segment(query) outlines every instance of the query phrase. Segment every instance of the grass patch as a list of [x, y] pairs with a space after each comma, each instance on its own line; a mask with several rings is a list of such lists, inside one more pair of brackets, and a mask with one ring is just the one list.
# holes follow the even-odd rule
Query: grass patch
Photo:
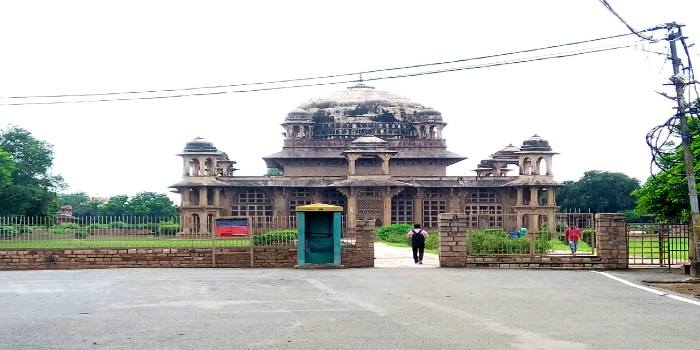
[[[570, 252], [570, 248], [568, 244], [559, 240], [550, 240], [550, 245], [552, 250], [559, 251], [563, 251]], [[593, 251], [592, 247], [587, 243], [583, 241], [578, 241], [578, 252], [592, 253]]]
[[657, 237], [628, 237], [628, 250], [630, 257], [642, 258], [660, 258], [662, 248], [665, 252], [672, 251], [669, 253], [663, 253], [664, 257], [671, 255], [672, 259], [688, 260], [688, 239], [684, 238], [672, 238], [663, 241], [663, 247], [660, 243]]

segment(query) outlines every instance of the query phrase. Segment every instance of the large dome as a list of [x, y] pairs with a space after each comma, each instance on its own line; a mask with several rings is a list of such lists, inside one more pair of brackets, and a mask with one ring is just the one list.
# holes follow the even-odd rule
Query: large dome
[[288, 113], [283, 124], [286, 130], [286, 138], [297, 139], [309, 138], [316, 139], [355, 139], [361, 136], [371, 134], [385, 139], [408, 138], [441, 138], [441, 131], [445, 124], [442, 120], [441, 112], [392, 93], [376, 89], [361, 82], [341, 91], [336, 92], [325, 98], [314, 99], [302, 105]]
[[[312, 100], [300, 106], [298, 110], [308, 111], [312, 116], [312, 120], [316, 122], [354, 123], [361, 122], [413, 122], [423, 119], [425, 115], [430, 115], [441, 120], [440, 112], [405, 98], [389, 92], [378, 90], [361, 82], [344, 90], [336, 92], [326, 97]], [[287, 119], [292, 120], [291, 112]]]

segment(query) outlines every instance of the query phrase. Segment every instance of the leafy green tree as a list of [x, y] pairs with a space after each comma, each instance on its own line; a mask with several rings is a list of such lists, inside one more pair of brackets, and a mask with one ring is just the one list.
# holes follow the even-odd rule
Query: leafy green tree
[[[660, 172], [649, 178], [641, 187], [633, 193], [637, 200], [637, 206], [634, 212], [640, 215], [653, 215], [658, 221], [677, 222], [690, 222], [690, 208], [687, 181], [685, 175], [684, 155], [680, 146], [671, 155], [660, 160], [661, 164], [667, 171]], [[695, 161], [694, 163], [696, 179], [700, 178], [700, 136], [700, 126], [694, 119], [690, 119], [688, 124], [690, 135], [694, 136], [691, 143], [691, 152]]]
[[580, 208], [590, 209], [595, 212], [618, 212], [635, 208], [635, 200], [631, 193], [639, 187], [639, 180], [630, 177], [622, 173], [593, 170], [585, 172], [582, 178], [577, 181], [568, 181], [564, 182], [562, 187], [557, 190], [557, 204], [563, 208], [572, 209]]
[[12, 180], [12, 175], [16, 168], [16, 166], [12, 158], [11, 154], [7, 152], [0, 148], [0, 188], [1, 188], [10, 184]]
[[168, 195], [152, 192], [140, 192], [131, 198], [127, 203], [128, 210], [130, 215], [143, 216], [164, 217], [177, 215], [177, 210], [174, 204], [167, 196]]
[[0, 188], [0, 215], [45, 215], [55, 208], [56, 190], [63, 186], [63, 179], [59, 176], [54, 176], [49, 173], [53, 160], [53, 153], [52, 146], [44, 141], [34, 138], [29, 131], [16, 127], [12, 127], [6, 130], [0, 131], [0, 148], [10, 155], [15, 166], [11, 178], [10, 184]]
[[102, 206], [101, 210], [100, 215], [109, 216], [123, 216], [130, 215], [128, 206], [127, 205], [128, 199], [129, 199], [127, 195], [117, 195], [112, 197]]
[[101, 214], [103, 204], [100, 200], [90, 197], [84, 192], [73, 192], [75, 193], [59, 194], [57, 201], [59, 206], [66, 205], [70, 205], [73, 209], [74, 216], [96, 216]]

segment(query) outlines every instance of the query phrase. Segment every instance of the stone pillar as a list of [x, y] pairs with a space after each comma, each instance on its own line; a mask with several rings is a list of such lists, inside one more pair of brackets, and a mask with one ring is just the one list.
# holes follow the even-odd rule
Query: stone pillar
[[549, 206], [556, 206], [556, 195], [555, 197], [556, 191], [554, 187], [550, 187], [547, 191], [548, 199], [547, 197], [547, 202]]
[[215, 190], [214, 188], [214, 204], [216, 207], [220, 207], [221, 206], [220, 189], [216, 188]]
[[439, 237], [439, 261], [441, 267], [466, 267], [466, 261], [468, 249], [467, 224], [467, 215], [463, 213], [444, 213], [438, 215]]
[[519, 205], [524, 205], [523, 195], [524, 189], [522, 188], [518, 188], [517, 190], [517, 194], [516, 205], [521, 206]]
[[530, 201], [529, 206], [532, 207], [538, 206], [538, 191], [536, 187], [531, 187], [530, 190]]
[[389, 160], [391, 156], [387, 154], [383, 154], [378, 157], [381, 159], [382, 163], [382, 174], [385, 175], [390, 175]]
[[414, 198], [413, 209], [414, 207], [413, 218], [413, 223], [422, 225], [423, 213], [423, 199], [422, 194], [423, 194], [421, 189], [417, 189], [416, 194]]
[[201, 206], [206, 206], [208, 202], [207, 201], [207, 190], [205, 187], [201, 187], [200, 189], [199, 187], [199, 201], [198, 205]]
[[392, 194], [390, 188], [388, 188], [384, 191], [383, 204], [383, 210], [382, 223], [384, 226], [392, 224], [391, 223], [392, 209], [391, 205], [392, 199]]
[[595, 215], [596, 239], [596, 252], [600, 257], [605, 269], [628, 269], [628, 248], [624, 215], [620, 213], [600, 213]]
[[347, 211], [347, 227], [355, 227], [357, 219], [357, 199], [355, 194], [350, 187], [347, 191], [346, 199]]
[[358, 154], [346, 154], [346, 158], [348, 162], [348, 174], [351, 175], [355, 175], [356, 173], [356, 160], [359, 159], [360, 155]]
[[190, 189], [185, 189], [181, 190], [181, 206], [189, 206], [190, 204]]
[[528, 234], [535, 234], [539, 233], [539, 214], [529, 214], [528, 223]]
[[273, 212], [273, 216], [281, 216], [285, 217], [290, 216], [288, 203], [285, 196], [281, 193], [276, 190], [272, 198]]
[[464, 208], [461, 204], [461, 201], [458, 193], [452, 193], [448, 196], [447, 201], [447, 211], [451, 213], [459, 213], [464, 212]]
[[185, 157], [183, 155], [183, 176], [189, 176], [189, 160]]
[[552, 209], [548, 214], [548, 228], [553, 238], [557, 238], [556, 235], [557, 235], [556, 226], [556, 214], [554, 209]]

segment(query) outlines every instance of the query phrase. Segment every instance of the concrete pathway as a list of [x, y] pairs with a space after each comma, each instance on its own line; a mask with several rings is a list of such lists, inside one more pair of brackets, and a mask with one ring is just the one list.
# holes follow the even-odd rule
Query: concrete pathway
[[425, 253], [422, 265], [414, 263], [412, 256], [412, 249], [409, 247], [395, 247], [379, 242], [375, 242], [374, 248], [375, 258], [375, 267], [388, 268], [432, 268], [439, 267], [438, 255], [431, 253]]

